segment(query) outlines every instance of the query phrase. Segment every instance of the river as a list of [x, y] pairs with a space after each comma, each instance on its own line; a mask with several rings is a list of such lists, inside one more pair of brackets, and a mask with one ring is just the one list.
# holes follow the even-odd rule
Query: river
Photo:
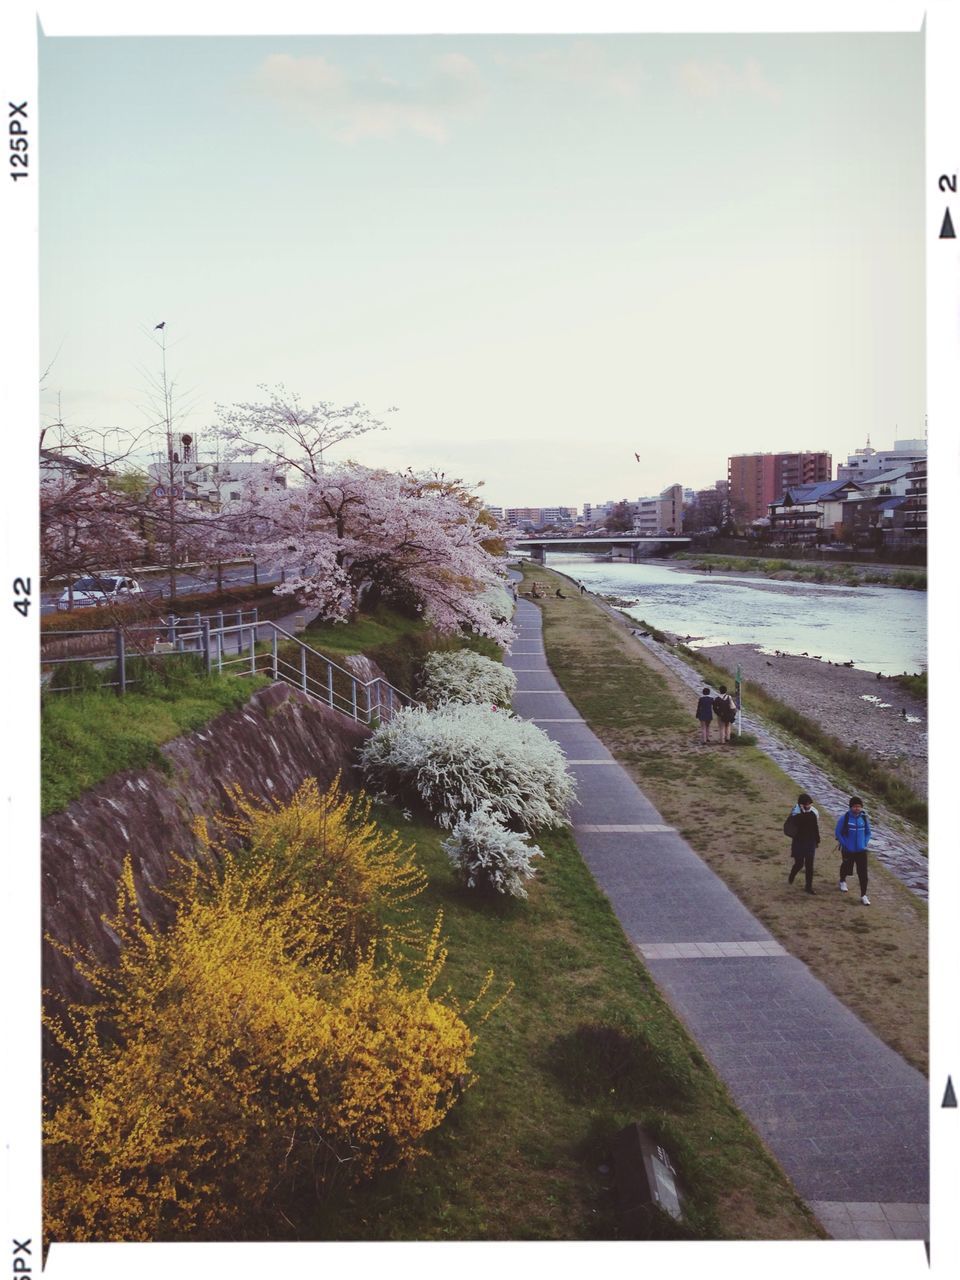
[[918, 672], [926, 668], [927, 592], [875, 586], [849, 587], [754, 578], [716, 572], [709, 574], [674, 569], [659, 560], [636, 564], [598, 561], [584, 555], [548, 554], [547, 565], [583, 583], [588, 590], [631, 602], [624, 612], [657, 628], [687, 638], [691, 649], [728, 643], [754, 644], [766, 651], [805, 654], [889, 675]]

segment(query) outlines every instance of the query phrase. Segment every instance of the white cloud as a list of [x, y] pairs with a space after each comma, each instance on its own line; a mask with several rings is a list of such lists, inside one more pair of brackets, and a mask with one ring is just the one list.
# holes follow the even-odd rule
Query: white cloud
[[677, 78], [684, 91], [694, 98], [709, 99], [740, 94], [756, 97], [778, 104], [782, 98], [779, 88], [767, 79], [756, 60], [748, 58], [739, 70], [727, 63], [717, 60], [689, 60], [680, 65], [677, 71]]
[[502, 67], [518, 79], [531, 79], [591, 90], [603, 96], [625, 99], [633, 97], [646, 76], [637, 63], [613, 62], [604, 48], [597, 42], [585, 39], [576, 39], [545, 49], [527, 53], [506, 53], [497, 58]]
[[376, 69], [363, 76], [352, 76], [322, 56], [295, 57], [281, 53], [268, 56], [254, 74], [257, 87], [292, 111], [310, 119], [344, 142], [357, 142], [367, 138], [388, 139], [407, 132], [439, 143], [449, 140], [454, 123], [477, 107], [486, 92], [482, 77], [474, 62], [460, 53], [447, 53], [431, 60], [429, 71], [422, 81], [405, 83]]

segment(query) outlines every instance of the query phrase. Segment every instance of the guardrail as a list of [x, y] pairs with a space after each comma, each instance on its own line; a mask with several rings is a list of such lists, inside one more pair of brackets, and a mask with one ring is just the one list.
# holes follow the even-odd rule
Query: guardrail
[[[63, 657], [45, 657], [41, 650], [41, 682], [48, 693], [66, 692], [88, 686], [85, 679], [78, 683], [57, 684], [56, 668], [70, 664], [84, 664], [114, 678], [95, 677], [90, 682], [101, 688], [115, 688], [119, 696], [143, 680], [140, 663], [195, 654], [207, 675], [224, 673], [243, 677], [264, 674], [298, 688], [309, 697], [368, 725], [388, 719], [403, 706], [420, 705], [418, 701], [380, 676], [366, 682], [273, 621], [260, 621], [254, 608], [247, 619], [241, 610], [231, 624], [222, 613], [184, 620], [170, 615], [167, 620], [144, 626], [117, 627], [92, 631], [50, 633], [50, 641], [72, 635], [104, 637], [101, 652]], [[262, 630], [269, 632], [265, 640], [259, 637]]]

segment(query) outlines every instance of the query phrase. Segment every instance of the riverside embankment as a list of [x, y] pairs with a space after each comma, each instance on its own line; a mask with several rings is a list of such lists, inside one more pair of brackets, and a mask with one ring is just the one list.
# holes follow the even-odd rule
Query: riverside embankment
[[[822, 838], [813, 897], [786, 883], [791, 857], [781, 826], [802, 786], [757, 744], [700, 747], [694, 714], [695, 696], [674, 661], [689, 674], [683, 656], [632, 635], [628, 621], [589, 596], [554, 594], [564, 580], [539, 566], [524, 565], [525, 586], [538, 579], [543, 585], [544, 644], [549, 665], [579, 713], [663, 815], [773, 935], [889, 1044], [923, 1070], [927, 1053], [926, 905], [875, 858], [871, 859], [870, 908], [861, 907], [858, 896], [838, 894], [836, 877], [839, 864], [832, 835], [831, 802], [822, 803]], [[838, 965], [836, 960], [854, 947], [859, 960], [855, 966]], [[863, 788], [869, 807], [874, 798]]]
[[[585, 860], [608, 897], [627, 936], [655, 980], [826, 1228], [835, 1238], [920, 1239], [928, 1238], [927, 1084], [923, 1077], [877, 1037], [751, 914], [597, 738], [546, 662], [552, 648], [558, 665], [569, 661], [573, 622], [590, 633], [593, 654], [615, 647], [603, 642], [606, 629], [587, 601], [572, 602], [569, 612], [556, 595], [538, 609], [526, 599], [518, 605], [519, 641], [507, 660], [519, 676], [514, 709], [543, 727], [564, 749], [577, 781], [578, 798], [571, 810], [574, 835]], [[845, 1107], [836, 1081], [851, 1076], [871, 1083], [852, 1108]], [[654, 700], [658, 682], [647, 681], [645, 705]], [[657, 709], [664, 725], [669, 708], [661, 701]], [[553, 629], [564, 633], [557, 644], [546, 637]]]

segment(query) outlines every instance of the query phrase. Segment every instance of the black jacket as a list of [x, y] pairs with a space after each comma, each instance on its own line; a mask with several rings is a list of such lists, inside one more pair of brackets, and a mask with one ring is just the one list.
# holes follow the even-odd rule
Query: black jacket
[[815, 852], [820, 842], [820, 837], [817, 811], [812, 807], [805, 812], [797, 806], [792, 815], [796, 823], [796, 832], [792, 838], [791, 851], [793, 855], [803, 855]]

